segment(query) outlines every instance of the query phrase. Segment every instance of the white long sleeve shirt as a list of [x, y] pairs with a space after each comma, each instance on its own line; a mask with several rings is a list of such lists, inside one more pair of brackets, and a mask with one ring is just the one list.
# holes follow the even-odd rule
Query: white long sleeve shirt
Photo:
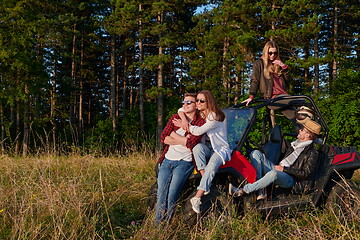
[[226, 119], [222, 122], [216, 121], [215, 118], [215, 112], [210, 112], [206, 119], [206, 123], [203, 125], [199, 127], [200, 126], [190, 126], [190, 132], [194, 135], [198, 136], [203, 134], [206, 133], [210, 140], [213, 150], [221, 156], [224, 165], [225, 161], [229, 160], [231, 156], [230, 148], [228, 142], [227, 138]]

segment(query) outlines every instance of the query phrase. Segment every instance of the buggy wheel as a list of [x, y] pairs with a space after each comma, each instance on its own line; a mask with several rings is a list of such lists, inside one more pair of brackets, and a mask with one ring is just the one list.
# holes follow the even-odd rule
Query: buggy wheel
[[195, 213], [192, 208], [190, 201], [191, 198], [195, 196], [197, 190], [194, 190], [190, 197], [186, 201], [184, 210], [183, 214], [185, 222], [190, 226], [197, 224], [201, 220], [209, 219], [213, 219], [217, 221], [223, 221], [228, 218], [234, 216], [235, 212], [235, 206], [233, 203], [233, 198], [227, 194], [227, 188], [221, 185], [214, 185], [210, 188], [210, 192], [208, 195], [204, 195], [201, 199], [202, 204], [200, 208], [201, 212], [200, 214]]
[[326, 202], [326, 206], [329, 210], [333, 211], [336, 216], [342, 219], [360, 219], [360, 189], [351, 181], [343, 180], [335, 185], [331, 191]]
[[158, 185], [156, 181], [151, 187], [148, 194], [148, 209], [150, 210], [154, 209], [155, 205], [156, 205], [157, 197], [157, 193]]

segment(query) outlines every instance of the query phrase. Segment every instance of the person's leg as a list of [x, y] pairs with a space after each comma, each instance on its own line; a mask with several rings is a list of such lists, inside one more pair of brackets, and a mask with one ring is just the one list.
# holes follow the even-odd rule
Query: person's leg
[[250, 156], [250, 160], [253, 166], [255, 167], [257, 175], [257, 179], [259, 179], [263, 177], [263, 175], [273, 169], [274, 169], [274, 167], [273, 163], [272, 163], [266, 159], [264, 154], [258, 150], [255, 150], [251, 152]]
[[206, 164], [205, 172], [201, 179], [200, 183], [197, 189], [200, 190], [205, 191], [209, 191], [212, 181], [215, 175], [222, 163], [222, 160], [220, 155], [215, 152], [213, 152], [207, 165]]
[[210, 151], [209, 147], [204, 144], [200, 143], [198, 143], [192, 150], [195, 162], [198, 170], [203, 176], [204, 172], [207, 162], [207, 160], [210, 156], [211, 151]]
[[219, 167], [222, 163], [222, 161], [221, 157], [217, 153], [213, 152], [207, 165], [206, 166], [204, 174], [201, 179], [200, 183], [197, 189], [198, 189], [197, 193], [196, 194], [190, 201], [192, 205], [192, 209], [197, 213], [200, 213], [201, 198], [204, 194], [205, 192], [209, 192], [212, 181]]
[[278, 171], [274, 169], [265, 174], [262, 178], [251, 184], [246, 184], [243, 189], [246, 193], [250, 193], [266, 187], [271, 184], [274, 183], [280, 186], [281, 187], [287, 188], [292, 187], [294, 182], [292, 176], [286, 173]]
[[170, 182], [172, 177], [173, 170], [172, 169], [172, 161], [170, 161], [165, 158], [161, 165], [159, 170], [157, 182], [158, 182], [157, 198], [156, 209], [156, 214], [155, 219], [158, 223], [163, 220], [167, 211], [167, 200]]
[[272, 127], [274, 127], [276, 125], [275, 118], [275, 113], [273, 109], [270, 109], [270, 118]]
[[170, 220], [173, 214], [176, 205], [175, 205], [180, 196], [183, 187], [185, 183], [189, 177], [194, 168], [194, 166], [192, 162], [182, 161], [176, 161], [176, 165], [173, 170], [172, 178], [170, 184], [168, 192], [167, 203], [167, 209], [168, 207], [167, 213], [165, 217], [168, 221]]
[[273, 182], [280, 187], [285, 188], [289, 188], [293, 187], [294, 183], [294, 180], [292, 176], [284, 172], [278, 171], [276, 180]]

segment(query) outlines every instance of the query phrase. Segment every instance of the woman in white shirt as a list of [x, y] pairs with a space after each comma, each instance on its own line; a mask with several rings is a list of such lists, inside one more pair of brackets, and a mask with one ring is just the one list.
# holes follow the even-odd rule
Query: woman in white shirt
[[[227, 161], [230, 160], [230, 149], [227, 138], [227, 132], [225, 122], [225, 113], [219, 108], [213, 95], [210, 91], [206, 90], [200, 91], [197, 96], [196, 103], [197, 108], [200, 112], [200, 115], [207, 121], [202, 127], [189, 125], [184, 128], [188, 128], [191, 134], [198, 136], [206, 133], [207, 138], [204, 144], [199, 144], [193, 148], [193, 152], [197, 167], [202, 176], [196, 195], [190, 200], [192, 205], [193, 210], [197, 213], [200, 213], [201, 197], [210, 191], [211, 183], [219, 167]], [[180, 127], [184, 127], [184, 125], [179, 119], [173, 123]], [[182, 116], [181, 109], [179, 110], [179, 115]], [[210, 160], [206, 165], [206, 159]]]

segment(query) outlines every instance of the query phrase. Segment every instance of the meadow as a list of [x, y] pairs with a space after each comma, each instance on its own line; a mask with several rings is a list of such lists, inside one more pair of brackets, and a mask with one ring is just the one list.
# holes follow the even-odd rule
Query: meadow
[[[75, 155], [65, 156], [38, 156], [20, 158], [5, 156], [0, 157], [1, 168], [0, 173], [0, 239], [360, 239], [360, 218], [341, 220], [330, 210], [317, 209], [291, 216], [273, 219], [264, 219], [255, 212], [226, 219], [210, 219], [194, 227], [188, 227], [178, 213], [171, 223], [160, 227], [154, 225], [154, 211], [147, 208], [147, 195], [151, 186], [155, 181], [154, 166], [158, 155], [150, 151], [143, 152], [130, 152], [125, 156], [100, 157]], [[360, 173], [358, 169], [353, 178], [359, 183]]]

